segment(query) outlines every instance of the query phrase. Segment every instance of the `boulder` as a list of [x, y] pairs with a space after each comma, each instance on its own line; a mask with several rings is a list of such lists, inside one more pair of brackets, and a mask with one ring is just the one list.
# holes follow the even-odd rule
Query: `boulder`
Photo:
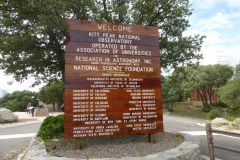
[[236, 118], [232, 123], [233, 127], [236, 127], [240, 128], [240, 118]]
[[11, 110], [4, 108], [0, 108], [0, 123], [12, 122], [17, 121], [18, 117], [17, 115], [13, 114]]
[[223, 118], [216, 118], [212, 120], [211, 123], [213, 125], [217, 126], [221, 126], [228, 125], [230, 122], [227, 120]]

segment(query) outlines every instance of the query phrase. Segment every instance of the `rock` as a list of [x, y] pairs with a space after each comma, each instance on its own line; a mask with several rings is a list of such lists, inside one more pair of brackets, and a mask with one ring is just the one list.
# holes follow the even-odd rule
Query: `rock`
[[240, 118], [236, 118], [232, 123], [233, 127], [239, 127], [240, 129]]
[[34, 116], [48, 116], [49, 114], [48, 108], [35, 108], [34, 112]]
[[14, 115], [11, 110], [4, 108], [0, 108], [0, 123], [11, 122], [17, 121], [18, 117], [17, 115], [16, 117], [15, 113]]
[[230, 124], [229, 123], [229, 121], [223, 118], [216, 118], [210, 122], [212, 123], [210, 124], [217, 126], [222, 126]]
[[61, 140], [57, 139], [53, 139], [50, 141], [55, 142], [59, 142]]

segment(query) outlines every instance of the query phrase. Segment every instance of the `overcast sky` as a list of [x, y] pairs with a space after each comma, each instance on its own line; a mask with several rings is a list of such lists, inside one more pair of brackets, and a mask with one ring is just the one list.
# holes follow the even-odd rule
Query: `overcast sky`
[[190, 18], [190, 22], [191, 26], [187, 33], [188, 34], [193, 34], [197, 33], [206, 36], [203, 45], [201, 52], [204, 57], [201, 63], [205, 64], [226, 63], [232, 66], [234, 66], [240, 62], [240, 28], [239, 30], [240, 22], [240, 0], [191, 0], [192, 8], [194, 9], [193, 14]]
[[[192, 5], [191, 9], [194, 9], [193, 14], [190, 18], [190, 22], [191, 26], [185, 34], [199, 34], [207, 36], [204, 42], [201, 53], [203, 54], [204, 58], [201, 62], [203, 64], [228, 63], [227, 64], [234, 66], [240, 62], [240, 14], [240, 0], [190, 0]], [[3, 71], [0, 71], [0, 96], [1, 94], [1, 90], [5, 90], [9, 92], [12, 92], [16, 90], [24, 90], [39, 91], [39, 88], [43, 85], [32, 88], [31, 85], [33, 80], [31, 78], [23, 83], [19, 83], [13, 80], [12, 76], [8, 76], [3, 73]], [[12, 84], [9, 82], [13, 82]]]

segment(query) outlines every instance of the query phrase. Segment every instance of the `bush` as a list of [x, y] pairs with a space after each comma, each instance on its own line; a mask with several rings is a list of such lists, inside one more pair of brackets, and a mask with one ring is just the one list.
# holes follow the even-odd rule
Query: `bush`
[[42, 138], [44, 140], [48, 139], [59, 138], [63, 137], [64, 131], [64, 117], [63, 115], [59, 115], [57, 116], [50, 116], [45, 119], [42, 124], [38, 132], [38, 134], [37, 136]]
[[212, 120], [213, 119], [218, 118], [216, 117], [221, 117], [221, 115], [220, 111], [216, 110], [211, 110], [208, 114], [208, 119]]
[[11, 100], [7, 101], [4, 105], [6, 106], [4, 107], [12, 111], [21, 111], [22, 110], [20, 102], [19, 102], [16, 100]]
[[240, 77], [238, 77], [230, 81], [224, 86], [219, 89], [219, 93], [221, 101], [227, 104], [232, 108], [237, 108], [239, 107], [240, 109]]
[[211, 108], [209, 107], [204, 107], [203, 110], [203, 112], [210, 112], [211, 110]]
[[235, 108], [233, 112], [235, 113], [233, 114], [240, 117], [240, 108]]
[[213, 105], [214, 107], [225, 108], [230, 107], [228, 105], [220, 101], [216, 102], [214, 102]]

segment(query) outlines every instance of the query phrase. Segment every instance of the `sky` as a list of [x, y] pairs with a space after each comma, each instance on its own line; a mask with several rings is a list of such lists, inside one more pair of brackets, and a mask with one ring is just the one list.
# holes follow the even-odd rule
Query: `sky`
[[240, 4], [240, 0], [190, 0], [191, 4], [192, 4], [191, 8], [194, 9], [193, 14], [189, 20], [191, 26], [186, 33], [191, 35], [196, 34], [205, 35], [206, 37], [203, 44], [201, 51], [203, 55], [203, 60], [201, 60], [201, 64], [217, 64], [215, 63], [228, 64], [234, 66], [240, 62]]
[[[190, 0], [191, 5], [192, 3], [191, 9], [193, 9], [193, 14], [189, 19], [191, 27], [183, 34], [188, 35], [198, 34], [206, 36], [202, 47], [201, 54], [203, 54], [203, 59], [201, 60], [201, 64], [214, 64], [218, 63], [227, 64], [234, 66], [240, 62], [240, 4], [240, 0]], [[34, 87], [30, 87], [34, 79], [29, 79], [23, 83], [19, 83], [13, 80], [12, 76], [4, 74], [4, 72], [0, 70], [0, 97], [3, 91], [12, 92], [18, 90], [25, 90], [38, 91], [43, 85], [38, 86]]]

